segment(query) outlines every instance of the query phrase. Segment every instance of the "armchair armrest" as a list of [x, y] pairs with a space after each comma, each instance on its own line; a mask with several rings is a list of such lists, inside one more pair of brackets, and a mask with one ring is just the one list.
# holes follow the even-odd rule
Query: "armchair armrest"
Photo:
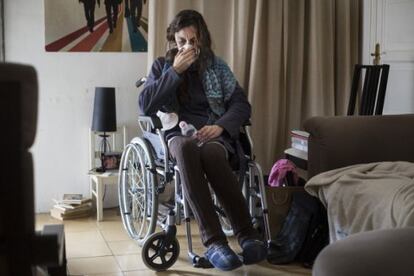
[[304, 125], [306, 131], [310, 133], [308, 145], [308, 173], [309, 177], [325, 171], [355, 164], [385, 161], [414, 161], [414, 114], [405, 114], [403, 115], [362, 116], [315, 117], [307, 120]]

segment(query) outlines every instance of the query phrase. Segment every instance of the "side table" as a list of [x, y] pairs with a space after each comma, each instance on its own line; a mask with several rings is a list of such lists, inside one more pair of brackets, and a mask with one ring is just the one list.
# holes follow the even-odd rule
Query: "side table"
[[103, 209], [104, 185], [106, 184], [117, 185], [118, 183], [118, 177], [119, 173], [115, 171], [113, 172], [108, 172], [100, 173], [92, 171], [89, 173], [90, 179], [90, 194], [91, 198], [95, 197], [96, 201], [97, 221], [102, 221], [103, 219]]

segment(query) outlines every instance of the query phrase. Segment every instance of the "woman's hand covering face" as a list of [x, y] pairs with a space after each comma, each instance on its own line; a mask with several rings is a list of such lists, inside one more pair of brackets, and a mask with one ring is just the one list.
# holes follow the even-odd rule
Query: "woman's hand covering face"
[[186, 49], [180, 49], [175, 57], [173, 64], [173, 67], [175, 71], [179, 74], [183, 73], [185, 71], [194, 63], [197, 58], [197, 56], [194, 48], [188, 48]]
[[197, 45], [197, 32], [194, 26], [188, 26], [175, 33], [175, 41], [177, 46], [179, 50], [176, 56], [174, 61], [173, 66], [176, 72], [180, 74], [187, 70], [191, 65], [197, 59], [199, 50], [196, 45]]

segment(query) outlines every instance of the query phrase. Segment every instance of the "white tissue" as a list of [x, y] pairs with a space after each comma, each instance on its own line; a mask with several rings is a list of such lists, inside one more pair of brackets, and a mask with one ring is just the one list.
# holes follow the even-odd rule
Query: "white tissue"
[[167, 113], [160, 111], [159, 110], [156, 114], [160, 119], [162, 126], [163, 126], [162, 129], [164, 131], [174, 128], [178, 123], [178, 115], [175, 113]]

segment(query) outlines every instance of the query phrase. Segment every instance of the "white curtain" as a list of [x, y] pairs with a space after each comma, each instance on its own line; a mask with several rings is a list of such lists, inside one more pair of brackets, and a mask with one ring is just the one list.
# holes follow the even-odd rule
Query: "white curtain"
[[360, 16], [362, 1], [356, 0], [167, 0], [149, 0], [149, 22], [148, 47], [149, 67], [157, 56], [164, 55], [166, 51], [165, 31], [169, 23], [181, 9], [195, 9], [202, 13], [211, 33], [214, 52], [228, 62], [241, 85], [246, 91], [253, 108], [252, 121], [252, 131], [257, 159], [266, 172], [277, 159], [283, 157], [283, 150], [289, 146], [289, 132], [293, 129], [300, 129], [304, 120], [314, 115], [338, 115], [345, 114], [349, 95], [353, 65], [358, 62], [360, 43], [359, 39], [361, 22]]

